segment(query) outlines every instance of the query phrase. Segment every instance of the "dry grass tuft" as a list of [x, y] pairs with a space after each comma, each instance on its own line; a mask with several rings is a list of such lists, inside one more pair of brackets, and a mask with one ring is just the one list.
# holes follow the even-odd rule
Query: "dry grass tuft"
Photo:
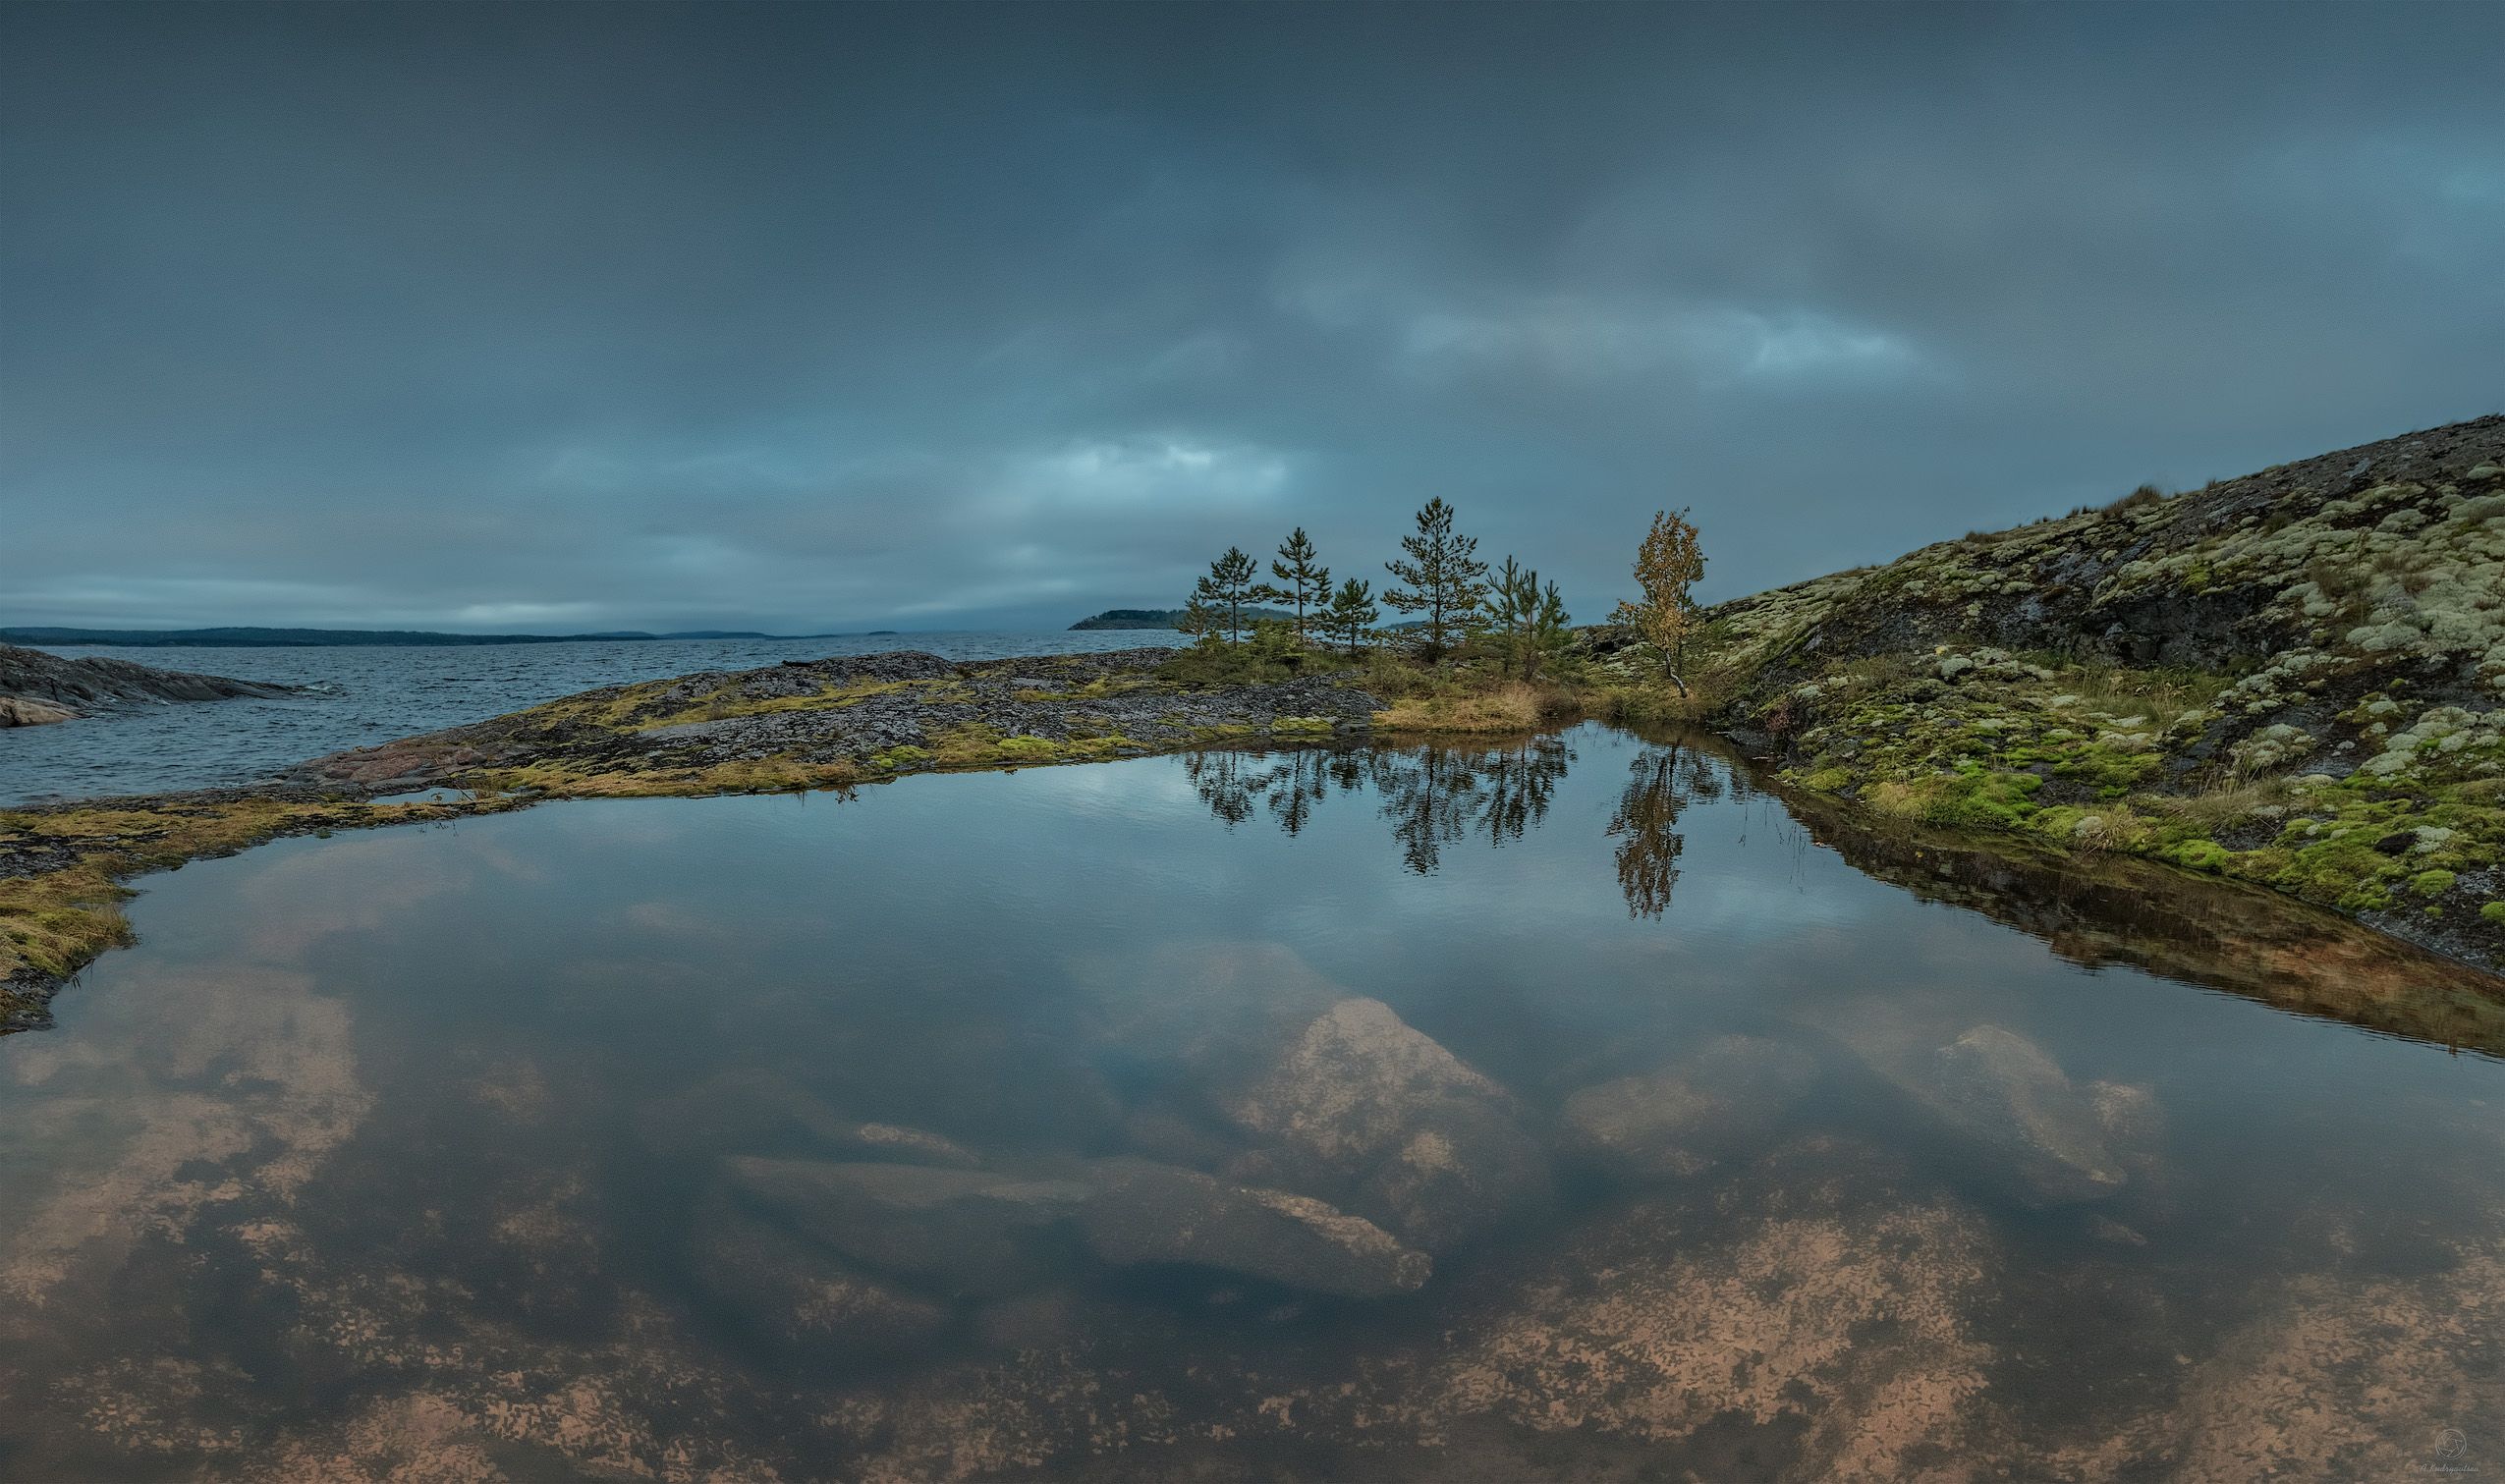
[[1547, 691], [1520, 682], [1508, 682], [1486, 691], [1459, 694], [1431, 694], [1401, 697], [1388, 709], [1375, 713], [1375, 725], [1387, 731], [1420, 733], [1509, 733], [1534, 730], [1562, 692]]

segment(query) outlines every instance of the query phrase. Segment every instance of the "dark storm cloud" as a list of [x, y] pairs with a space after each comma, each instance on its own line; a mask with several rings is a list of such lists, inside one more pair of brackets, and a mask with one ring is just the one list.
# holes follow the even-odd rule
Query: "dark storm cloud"
[[1484, 540], [1557, 574], [1584, 617], [1603, 610], [1651, 509], [1692, 503], [1707, 535], [1716, 596], [1791, 579], [2157, 481], [2192, 483], [2505, 404], [2505, 11], [2493, 7], [2158, 9], [585, 7], [52, 7], [0, 11], [0, 622], [242, 622], [556, 628], [1059, 623], [1102, 605], [1173, 602], [1211, 550], [1308, 525], [1339, 569], [1372, 576], [1413, 507], [1442, 493]]

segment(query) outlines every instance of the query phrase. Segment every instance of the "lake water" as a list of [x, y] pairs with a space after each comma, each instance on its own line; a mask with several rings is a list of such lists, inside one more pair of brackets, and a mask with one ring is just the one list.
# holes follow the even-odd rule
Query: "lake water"
[[2423, 1036], [2496, 1044], [2497, 1004], [2473, 977], [2256, 897], [2137, 893], [2145, 919], [2099, 916], [2100, 883], [1980, 863], [1930, 844], [1815, 833], [1710, 749], [1589, 726], [1512, 747], [1185, 756], [900, 782], [846, 795], [567, 803], [449, 825], [295, 840], [144, 881], [135, 948], [110, 954], [57, 1001], [58, 1028], [0, 1040], [0, 1476], [22, 1478], [1293, 1479], [2394, 1478], [2505, 1465], [2505, 1063]]
[[715, 670], [748, 669], [794, 659], [916, 648], [957, 660], [1093, 651], [1180, 642], [1171, 631], [969, 632], [753, 640], [592, 641], [463, 646], [194, 647], [159, 648], [44, 646], [49, 652], [75, 657], [105, 656], [165, 668], [314, 687], [303, 697], [141, 706], [43, 727], [0, 729], [0, 806], [45, 798], [121, 795], [247, 784], [319, 755], [481, 720], [594, 687]]

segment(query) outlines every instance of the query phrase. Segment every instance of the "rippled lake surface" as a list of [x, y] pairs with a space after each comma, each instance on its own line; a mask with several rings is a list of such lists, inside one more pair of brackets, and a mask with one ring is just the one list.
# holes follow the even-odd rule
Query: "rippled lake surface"
[[480, 720], [594, 687], [714, 670], [754, 668], [783, 660], [913, 648], [958, 660], [1096, 651], [1179, 642], [1171, 631], [964, 632], [834, 636], [802, 639], [597, 641], [458, 646], [41, 647], [71, 657], [103, 656], [164, 668], [313, 687], [306, 696], [140, 706], [52, 726], [0, 729], [0, 805], [49, 798], [134, 794], [247, 784], [319, 755]]
[[842, 796], [567, 803], [457, 824], [291, 841], [143, 882], [136, 948], [109, 955], [57, 1002], [58, 1027], [0, 1045], [0, 1477], [1181, 1479], [2362, 1478], [2505, 1466], [2505, 1030], [2483, 980], [2257, 898], [1989, 858], [1793, 814], [1711, 750], [1591, 727], [1504, 748], [1207, 755], [905, 781]]

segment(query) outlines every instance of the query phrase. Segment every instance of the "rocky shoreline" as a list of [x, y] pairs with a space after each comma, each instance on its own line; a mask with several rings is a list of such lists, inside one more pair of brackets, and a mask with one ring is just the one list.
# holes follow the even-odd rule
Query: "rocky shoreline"
[[92, 713], [150, 703], [204, 701], [245, 697], [275, 697], [298, 693], [295, 687], [162, 669], [109, 657], [70, 658], [35, 649], [0, 643], [0, 728], [65, 722]]
[[1338, 674], [1324, 673], [1266, 684], [1198, 687], [1159, 674], [1177, 651], [1159, 648], [965, 663], [910, 649], [696, 675], [593, 690], [503, 717], [314, 760], [289, 774], [288, 783], [384, 792], [450, 785], [555, 792], [696, 792], [771, 786], [778, 775], [797, 785], [858, 781], [948, 767], [999, 767], [1124, 757], [1244, 740], [1324, 740], [1367, 731], [1382, 702]]

